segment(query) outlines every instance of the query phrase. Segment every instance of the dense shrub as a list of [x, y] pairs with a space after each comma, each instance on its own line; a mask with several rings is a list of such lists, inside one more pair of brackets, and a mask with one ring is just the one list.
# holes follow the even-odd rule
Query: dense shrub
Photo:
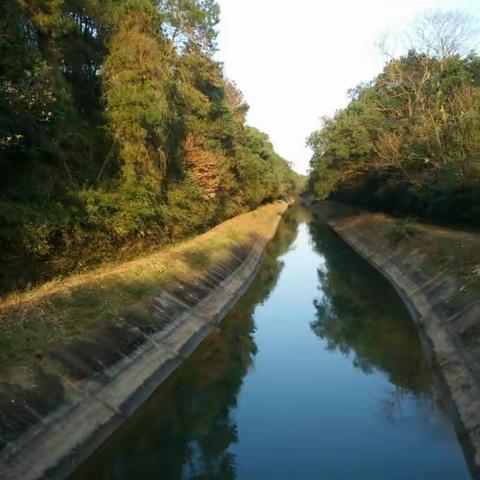
[[133, 255], [151, 246], [169, 242], [203, 230], [231, 216], [271, 200], [287, 197], [295, 192], [299, 179], [287, 162], [275, 154], [267, 136], [245, 125], [247, 106], [240, 91], [224, 77], [221, 65], [213, 59], [219, 10], [215, 0], [85, 0], [5, 0], [0, 3], [0, 271], [0, 292], [90, 266], [112, 258]]

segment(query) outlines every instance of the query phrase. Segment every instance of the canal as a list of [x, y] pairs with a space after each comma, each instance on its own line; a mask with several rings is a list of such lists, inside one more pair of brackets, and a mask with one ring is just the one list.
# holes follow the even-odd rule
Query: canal
[[404, 305], [385, 279], [341, 241], [331, 230], [300, 207], [294, 207], [285, 216], [275, 238], [268, 247], [262, 267], [248, 291], [218, 329], [210, 335], [198, 349], [106, 443], [73, 474], [73, 479], [216, 479], [277, 480], [286, 479], [364, 480], [471, 479], [457, 436], [443, 405], [435, 378], [425, 359], [414, 326]]

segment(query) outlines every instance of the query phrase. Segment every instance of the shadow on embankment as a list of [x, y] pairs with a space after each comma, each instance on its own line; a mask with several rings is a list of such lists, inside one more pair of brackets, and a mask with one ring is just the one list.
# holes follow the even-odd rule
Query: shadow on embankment
[[220, 326], [205, 340], [184, 365], [178, 368], [159, 388], [131, 419], [127, 420], [98, 451], [73, 474], [72, 479], [108, 479], [154, 478], [161, 471], [163, 478], [232, 479], [236, 477], [235, 456], [229, 452], [229, 447], [237, 442], [237, 428], [230, 414], [236, 405], [238, 392], [257, 352], [253, 337], [255, 328], [253, 315], [257, 306], [265, 301], [273, 290], [284, 265], [279, 257], [287, 251], [297, 236], [299, 220], [294, 210], [290, 210], [283, 218], [276, 235], [267, 247], [263, 261], [257, 276], [245, 294]]

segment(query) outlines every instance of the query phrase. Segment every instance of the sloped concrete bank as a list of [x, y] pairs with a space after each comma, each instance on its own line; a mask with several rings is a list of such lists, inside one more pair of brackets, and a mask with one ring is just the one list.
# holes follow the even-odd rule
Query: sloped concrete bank
[[[233, 249], [227, 262], [209, 268], [189, 283], [177, 284], [174, 289], [167, 287], [150, 300], [148, 305], [139, 305], [125, 313], [133, 327], [127, 332], [113, 326], [106, 332], [56, 353], [56, 357], [62, 365], [62, 371], [44, 373], [36, 378], [41, 384], [40, 393], [25, 395], [11, 400], [10, 411], [0, 413], [0, 422], [7, 433], [0, 436], [4, 447], [0, 453], [0, 479], [12, 479], [64, 478], [134, 412], [150, 395], [195, 349], [210, 332], [215, 329], [247, 288], [256, 275], [265, 248], [276, 232], [282, 215], [288, 206], [282, 203], [267, 230]], [[13, 438], [9, 428], [16, 434], [15, 441], [5, 440], [7, 434]], [[87, 357], [81, 349], [82, 345], [88, 349]]]
[[315, 214], [328, 223], [341, 238], [385, 276], [395, 288], [408, 308], [417, 326], [426, 353], [439, 377], [447, 408], [453, 419], [468, 462], [476, 479], [480, 469], [480, 300], [478, 286], [478, 258], [470, 256], [467, 267], [460, 253], [455, 254], [452, 249], [458, 241], [459, 252], [473, 250], [480, 242], [478, 235], [414, 223], [407, 228], [397, 220], [386, 215], [370, 213], [334, 202], [318, 202], [312, 207]]

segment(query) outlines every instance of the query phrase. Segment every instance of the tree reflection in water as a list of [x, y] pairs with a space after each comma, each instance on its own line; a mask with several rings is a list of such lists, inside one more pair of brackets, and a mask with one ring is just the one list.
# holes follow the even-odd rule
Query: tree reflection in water
[[256, 306], [264, 302], [274, 288], [283, 266], [280, 256], [286, 252], [297, 236], [299, 215], [294, 210], [286, 214], [274, 240], [268, 245], [263, 263], [256, 278], [247, 292], [218, 329], [211, 334], [184, 365], [177, 370], [153, 395], [140, 410], [119, 429], [74, 475], [74, 479], [133, 479], [148, 478], [229, 480], [236, 477], [235, 457], [228, 450], [231, 445], [237, 442], [237, 428], [231, 417], [243, 379], [251, 365], [256, 352], [256, 346], [253, 339], [254, 325], [253, 316]]
[[406, 308], [398, 295], [382, 275], [378, 272], [341, 240], [326, 224], [315, 220], [309, 226], [315, 249], [323, 257], [323, 263], [318, 270], [319, 292], [314, 302], [317, 317], [311, 324], [312, 331], [326, 342], [327, 349], [340, 352], [352, 359], [353, 365], [366, 374], [379, 371], [387, 375], [389, 382], [395, 386], [380, 402], [383, 414], [390, 423], [401, 419], [405, 401], [413, 397], [420, 399], [419, 405], [430, 406], [434, 403], [437, 408], [443, 409], [437, 390], [433, 387], [432, 370], [428, 367], [412, 320]]
[[[371, 478], [406, 478], [468, 478], [448, 421], [438, 415], [440, 403], [431, 371], [425, 363], [415, 328], [402, 302], [383, 277], [357, 255], [326, 226], [311, 220], [307, 211], [296, 207], [288, 212], [274, 241], [270, 244], [262, 267], [252, 286], [224, 322], [154, 394], [149, 401], [76, 472], [75, 479], [179, 479], [290, 478], [298, 472], [299, 478], [317, 478], [320, 472], [326, 478], [358, 478]], [[284, 258], [287, 264], [281, 283], [276, 289]], [[282, 257], [297, 238], [299, 234], [294, 251]], [[245, 380], [255, 358], [256, 370]], [[306, 236], [305, 226], [298, 228], [299, 223], [307, 224], [310, 235]], [[255, 341], [263, 349], [257, 358]], [[261, 322], [259, 332], [255, 333], [255, 321]], [[336, 353], [332, 355], [323, 351], [324, 347]], [[265, 308], [255, 310], [264, 302]]]

